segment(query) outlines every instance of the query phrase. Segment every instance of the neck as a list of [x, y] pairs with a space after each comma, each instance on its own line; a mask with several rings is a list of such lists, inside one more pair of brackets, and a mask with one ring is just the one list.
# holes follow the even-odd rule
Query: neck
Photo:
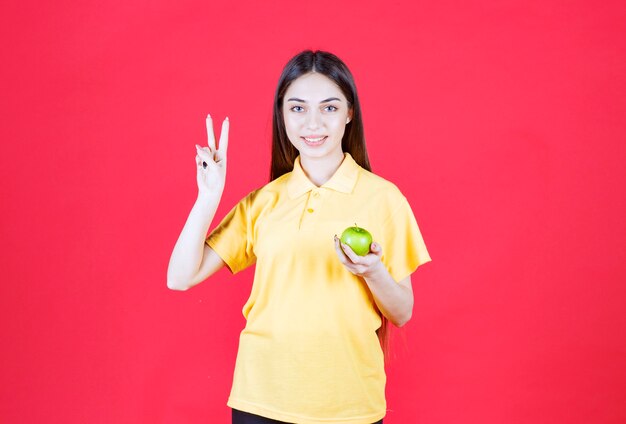
[[304, 172], [312, 183], [319, 187], [328, 181], [334, 174], [340, 166], [344, 158], [344, 154], [340, 149], [338, 153], [330, 157], [318, 158], [304, 157], [300, 156], [300, 164]]

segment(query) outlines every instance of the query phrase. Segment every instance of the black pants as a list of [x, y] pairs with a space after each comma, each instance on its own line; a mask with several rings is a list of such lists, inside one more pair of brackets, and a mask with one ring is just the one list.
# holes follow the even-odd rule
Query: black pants
[[[246, 412], [235, 409], [232, 409], [232, 424], [289, 424], [282, 421], [275, 420]], [[372, 424], [384, 424], [382, 419]]]

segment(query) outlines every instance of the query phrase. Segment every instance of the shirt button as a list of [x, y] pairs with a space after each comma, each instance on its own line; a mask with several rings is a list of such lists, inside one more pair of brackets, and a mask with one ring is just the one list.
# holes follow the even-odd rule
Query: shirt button
[[310, 208], [309, 209], [308, 207], [307, 212], [312, 213], [314, 212], [314, 209]]
[[314, 198], [315, 197], [319, 197], [320, 196], [319, 191], [318, 193], [317, 191], [313, 193]]

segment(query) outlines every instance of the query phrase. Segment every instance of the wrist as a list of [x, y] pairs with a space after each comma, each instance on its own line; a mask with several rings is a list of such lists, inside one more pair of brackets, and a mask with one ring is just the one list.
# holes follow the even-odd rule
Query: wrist
[[194, 209], [203, 217], [202, 219], [211, 221], [217, 210], [220, 202], [220, 196], [212, 194], [199, 194], [196, 200], [194, 205]]
[[385, 277], [388, 273], [388, 272], [382, 261], [378, 260], [375, 264], [373, 264], [367, 272], [362, 276], [367, 280], [379, 280]]
[[197, 198], [197, 202], [204, 204], [218, 202], [221, 200], [222, 193], [221, 189], [219, 192], [199, 192]]

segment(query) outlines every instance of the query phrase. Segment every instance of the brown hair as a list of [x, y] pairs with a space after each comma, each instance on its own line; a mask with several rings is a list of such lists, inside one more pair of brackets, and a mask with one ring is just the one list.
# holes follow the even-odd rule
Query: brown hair
[[[287, 137], [282, 109], [284, 96], [291, 83], [300, 76], [313, 72], [317, 72], [331, 79], [342, 91], [352, 109], [352, 120], [347, 124], [342, 140], [342, 152], [348, 152], [361, 167], [371, 172], [371, 168], [367, 154], [360, 105], [353, 76], [344, 62], [332, 53], [321, 51], [305, 50], [291, 58], [285, 66], [280, 76], [275, 94], [273, 109], [272, 144], [270, 174], [270, 182], [284, 174], [293, 170], [294, 162], [299, 153]], [[389, 356], [389, 329], [388, 320], [381, 312], [382, 326], [376, 331], [385, 359]]]

